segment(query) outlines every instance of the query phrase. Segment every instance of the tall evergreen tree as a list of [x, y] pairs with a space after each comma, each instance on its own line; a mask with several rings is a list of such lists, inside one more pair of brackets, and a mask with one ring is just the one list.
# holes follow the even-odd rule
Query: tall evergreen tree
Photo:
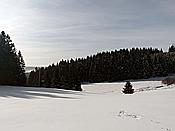
[[0, 35], [0, 84], [13, 85], [24, 85], [26, 82], [25, 69], [24, 71], [25, 64], [21, 53], [20, 51], [17, 55], [16, 50], [16, 49], [14, 44], [11, 39], [10, 36], [3, 31], [2, 31]]

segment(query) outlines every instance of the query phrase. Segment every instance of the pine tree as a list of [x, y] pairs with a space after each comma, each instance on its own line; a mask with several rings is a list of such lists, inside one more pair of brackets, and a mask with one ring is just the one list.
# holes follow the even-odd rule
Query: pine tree
[[169, 48], [169, 52], [175, 52], [175, 46], [173, 45], [172, 44]]
[[[12, 41], [9, 35], [7, 33], [7, 36], [3, 30], [0, 35], [0, 84], [13, 85], [25, 85], [26, 81], [26, 79], [24, 67], [24, 60], [23, 60], [21, 52], [18, 54], [16, 53], [16, 49], [14, 43], [12, 43]], [[18, 56], [19, 55], [21, 56]]]
[[122, 92], [126, 94], [130, 94], [134, 93], [134, 89], [132, 89], [132, 85], [128, 80], [125, 85], [125, 89], [124, 87]]
[[25, 68], [24, 70], [25, 66], [25, 63], [23, 57], [21, 53], [21, 51], [19, 51], [18, 54], [18, 62], [20, 63], [17, 63], [19, 68], [18, 69], [18, 80], [20, 84], [24, 85], [26, 82]]

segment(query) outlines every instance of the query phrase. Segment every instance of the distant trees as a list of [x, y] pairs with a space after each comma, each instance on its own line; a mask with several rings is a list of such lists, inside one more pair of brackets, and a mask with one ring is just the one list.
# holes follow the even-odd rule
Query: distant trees
[[25, 69], [24, 71], [25, 64], [22, 55], [20, 51], [17, 54], [15, 46], [10, 37], [10, 36], [3, 31], [0, 34], [0, 84], [7, 85], [25, 85], [26, 83]]
[[77, 78], [76, 74], [73, 74], [72, 70], [70, 65], [66, 65], [66, 63], [65, 61], [61, 61], [60, 64], [54, 65], [54, 64], [45, 68], [35, 68], [35, 71], [32, 71], [29, 76], [28, 83], [29, 86], [40, 86], [51, 87], [63, 89], [74, 90], [78, 91], [82, 91], [81, 84], [81, 83]]
[[29, 85], [34, 86], [38, 86], [39, 77], [38, 73], [40, 72], [42, 84], [40, 85], [49, 87], [51, 86], [55, 86], [72, 89], [79, 88], [82, 82], [104, 82], [104, 81], [108, 82], [121, 81], [131, 79], [139, 79], [152, 77], [159, 76], [165, 76], [171, 73], [175, 73], [175, 52], [164, 52], [161, 50], [150, 48], [133, 48], [131, 49], [122, 49], [109, 52], [105, 52], [97, 53], [96, 55], [88, 56], [85, 58], [80, 58], [73, 60], [74, 59], [68, 60], [63, 60], [56, 64], [57, 65], [53, 64], [45, 68], [36, 68], [36, 70], [31, 72], [29, 78]]
[[175, 52], [175, 46], [173, 45], [172, 44], [169, 48], [169, 52]]
[[[54, 87], [81, 91], [81, 83], [86, 82], [108, 82], [121, 81], [131, 79], [139, 79], [152, 77], [159, 76], [166, 76], [170, 73], [175, 73], [175, 46], [173, 45], [169, 47], [169, 52], [163, 52], [162, 50], [150, 48], [142, 48], [122, 49], [109, 52], [102, 52], [95, 55], [87, 56], [86, 58], [82, 58], [67, 60], [61, 60], [58, 64], [53, 64], [45, 68], [37, 68], [30, 73], [27, 84], [31, 86], [37, 86]], [[26, 85], [26, 77], [24, 68], [25, 64], [21, 51], [17, 52], [14, 44], [11, 39], [9, 35], [2, 31], [0, 34], [0, 85]]]

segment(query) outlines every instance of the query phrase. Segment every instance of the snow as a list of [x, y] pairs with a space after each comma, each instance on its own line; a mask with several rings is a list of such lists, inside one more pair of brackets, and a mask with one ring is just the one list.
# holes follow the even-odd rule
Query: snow
[[35, 70], [36, 67], [28, 66], [26, 68], [25, 66], [25, 71], [26, 73], [30, 73], [31, 71]]
[[54, 89], [23, 87], [0, 86], [0, 130], [5, 131], [48, 131], [52, 130], [69, 131], [139, 131], [175, 131], [175, 85], [168, 86], [162, 85], [160, 81], [142, 80], [144, 81], [133, 81], [132, 84], [136, 92], [133, 94], [122, 94], [121, 91], [125, 83], [121, 82], [113, 83], [99, 83], [83, 85], [83, 92], [70, 91]]

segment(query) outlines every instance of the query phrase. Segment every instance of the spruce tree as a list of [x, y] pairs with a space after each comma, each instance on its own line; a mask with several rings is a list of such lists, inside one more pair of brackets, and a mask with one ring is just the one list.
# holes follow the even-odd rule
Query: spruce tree
[[175, 46], [173, 45], [172, 44], [169, 48], [169, 52], [175, 52]]
[[11, 85], [25, 85], [26, 81], [25, 70], [24, 71], [25, 64], [21, 53], [20, 51], [17, 55], [16, 50], [16, 49], [14, 44], [11, 39], [10, 36], [3, 31], [2, 31], [0, 35], [0, 84]]

